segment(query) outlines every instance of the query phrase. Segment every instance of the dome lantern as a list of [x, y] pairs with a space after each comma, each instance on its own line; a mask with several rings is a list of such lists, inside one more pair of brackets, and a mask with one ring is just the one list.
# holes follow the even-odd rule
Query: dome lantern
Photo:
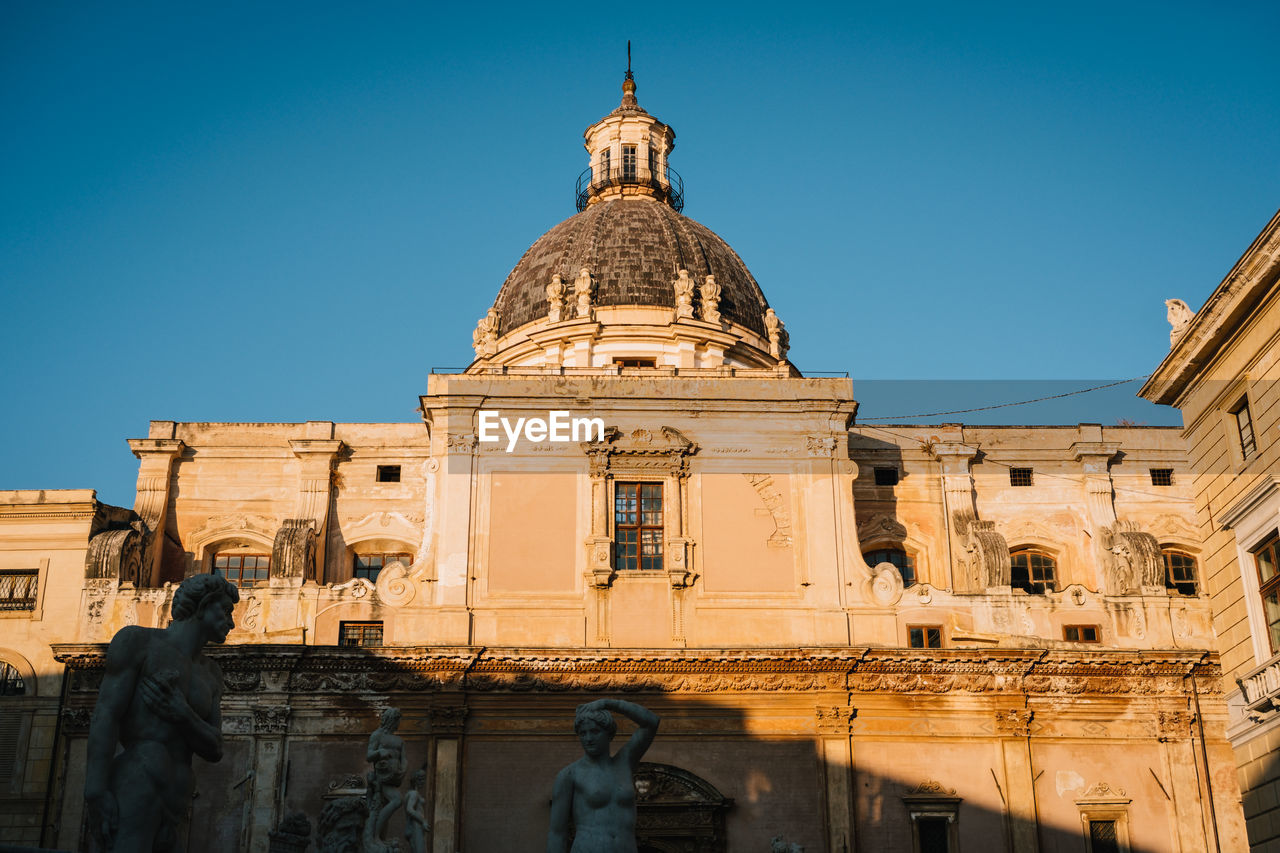
[[600, 200], [626, 196], [648, 197], [667, 204], [677, 211], [682, 210], [684, 201], [682, 181], [677, 173], [669, 167], [668, 158], [675, 144], [675, 131], [639, 107], [635, 94], [636, 83], [628, 61], [628, 69], [622, 85], [623, 96], [619, 107], [586, 129], [583, 142], [589, 156], [589, 166], [579, 177], [576, 189], [576, 202], [579, 213]]

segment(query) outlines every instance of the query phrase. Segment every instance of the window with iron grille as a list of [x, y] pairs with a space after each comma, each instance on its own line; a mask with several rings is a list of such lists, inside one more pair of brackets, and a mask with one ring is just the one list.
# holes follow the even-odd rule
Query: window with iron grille
[[266, 585], [269, 577], [270, 555], [254, 554], [233, 555], [217, 554], [214, 561], [214, 571], [242, 590]]
[[622, 176], [623, 180], [632, 181], [636, 180], [637, 174], [637, 149], [635, 145], [622, 145]]
[[1235, 419], [1236, 423], [1242, 458], [1246, 460], [1255, 454], [1257, 450], [1256, 441], [1247, 398], [1239, 403], [1231, 412]]
[[34, 610], [37, 600], [39, 569], [20, 569], [18, 570], [0, 570], [0, 611], [11, 611]]
[[1154, 468], [1149, 469], [1151, 482], [1155, 486], [1173, 486], [1173, 469], [1159, 468], [1161, 469]]
[[614, 541], [614, 568], [618, 571], [638, 570], [659, 571], [663, 569], [663, 505], [662, 485], [655, 483], [617, 483], [615, 488]]
[[1269, 642], [1272, 654], [1280, 653], [1280, 532], [1272, 532], [1264, 542], [1252, 550], [1258, 575], [1259, 589], [1262, 599], [1264, 617], [1268, 627]]
[[868, 566], [873, 567], [884, 562], [890, 563], [896, 567], [903, 578], [904, 586], [910, 586], [916, 582], [913, 557], [903, 549], [890, 547], [876, 549], [863, 554], [864, 560]]
[[1010, 486], [1033, 486], [1033, 468], [1009, 468]]
[[1011, 553], [1011, 586], [1033, 594], [1043, 594], [1056, 588], [1056, 563], [1053, 557], [1048, 554], [1032, 549], [1020, 549]]
[[25, 682], [17, 669], [6, 661], [0, 660], [0, 696], [16, 696], [25, 694]]
[[1117, 822], [1113, 820], [1094, 820], [1090, 819], [1089, 826], [1090, 853], [1120, 853], [1117, 829]]
[[356, 647], [379, 646], [383, 645], [383, 621], [366, 621], [362, 622], [350, 621], [340, 621], [339, 646], [348, 647]]
[[874, 467], [874, 482], [876, 486], [897, 486], [899, 479], [899, 470], [895, 467]]
[[18, 767], [18, 743], [25, 714], [22, 710], [11, 708], [0, 708], [0, 784], [8, 785], [14, 781]]
[[917, 649], [933, 649], [942, 648], [942, 631], [941, 626], [931, 625], [908, 626], [909, 647]]
[[401, 465], [378, 465], [376, 472], [376, 482], [385, 483], [397, 483], [401, 481]]
[[382, 568], [394, 562], [401, 562], [407, 567], [412, 564], [412, 554], [405, 552], [397, 553], [382, 553], [356, 554], [353, 558], [353, 578], [363, 578], [375, 583]]
[[1099, 636], [1099, 628], [1095, 625], [1066, 625], [1064, 628], [1064, 640], [1068, 642], [1083, 643], [1096, 643], [1100, 642]]
[[1183, 552], [1171, 549], [1162, 549], [1162, 557], [1165, 569], [1166, 579], [1166, 585], [1169, 592], [1189, 596], [1198, 596], [1196, 563], [1195, 558]]

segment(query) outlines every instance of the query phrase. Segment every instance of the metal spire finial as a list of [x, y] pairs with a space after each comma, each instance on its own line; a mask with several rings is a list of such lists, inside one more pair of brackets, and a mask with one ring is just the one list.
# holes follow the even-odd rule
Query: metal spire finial
[[631, 66], [632, 62], [631, 57], [631, 41], [627, 40], [627, 64], [626, 79], [634, 79]]

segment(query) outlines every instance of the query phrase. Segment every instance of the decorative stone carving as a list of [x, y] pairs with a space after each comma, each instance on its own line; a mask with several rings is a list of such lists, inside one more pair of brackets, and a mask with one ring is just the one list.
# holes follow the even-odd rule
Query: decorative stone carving
[[91, 719], [91, 709], [82, 707], [71, 708], [65, 706], [61, 711], [63, 731], [68, 734], [84, 734], [89, 730]]
[[1191, 727], [1196, 719], [1195, 714], [1185, 711], [1160, 711], [1157, 715], [1157, 725], [1158, 739], [1162, 742], [1177, 739], [1185, 739], [1191, 737]]
[[967, 588], [978, 592], [991, 587], [1009, 586], [1011, 582], [1011, 565], [1009, 548], [1005, 539], [995, 528], [994, 522], [977, 519], [971, 511], [961, 510], [953, 514], [953, 523], [962, 548], [959, 561]]
[[273, 545], [270, 572], [273, 577], [296, 578], [314, 581], [316, 576], [316, 551], [317, 539], [313, 521], [309, 519], [286, 519], [276, 534]]
[[485, 316], [479, 320], [473, 334], [473, 346], [477, 359], [494, 356], [497, 352], [499, 316], [495, 308], [491, 307]]
[[477, 437], [473, 434], [449, 434], [447, 442], [447, 450], [451, 453], [472, 453], [477, 445]]
[[233, 626], [232, 611], [239, 597], [237, 588], [218, 575], [202, 574], [184, 580], [173, 600], [173, 621], [164, 629], [129, 626], [116, 633], [106, 653], [105, 669], [88, 736], [85, 790], [89, 828], [103, 848], [130, 851], [150, 850], [173, 838], [188, 809], [194, 784], [191, 760], [192, 753], [214, 763], [223, 756], [220, 706], [223, 687], [221, 668], [202, 652], [207, 643], [223, 643]]
[[864, 595], [865, 599], [883, 607], [893, 606], [899, 602], [904, 590], [904, 583], [900, 570], [891, 563], [883, 562], [871, 568], [871, 574], [864, 582]]
[[1008, 709], [995, 711], [995, 730], [998, 735], [1013, 737], [1028, 737], [1031, 733], [1031, 723], [1034, 711], [1026, 709]]
[[275, 829], [268, 833], [269, 841], [268, 853], [306, 853], [310, 845], [311, 823], [305, 814], [301, 812], [292, 812], [285, 817]]
[[1170, 343], [1171, 347], [1175, 345], [1180, 337], [1184, 334], [1196, 315], [1182, 299], [1166, 299], [1165, 303], [1167, 308], [1167, 319], [1171, 326], [1170, 337]]
[[760, 474], [744, 473], [743, 475], [756, 491], [765, 507], [769, 512], [775, 526], [773, 533], [766, 540], [768, 545], [774, 547], [790, 547], [792, 543], [792, 525], [787, 503], [775, 484], [771, 474]]
[[1107, 563], [1105, 567], [1106, 593], [1113, 595], [1127, 595], [1139, 593], [1145, 587], [1164, 588], [1164, 569], [1158, 541], [1151, 534], [1143, 532], [1135, 522], [1119, 520], [1114, 527], [1102, 529], [1102, 543], [1108, 554]]
[[771, 840], [770, 853], [804, 853], [804, 847], [797, 843], [790, 843], [786, 842], [784, 836], [774, 836]]
[[548, 305], [548, 322], [553, 323], [561, 322], [565, 304], [566, 287], [560, 275], [557, 273], [552, 276], [551, 282], [546, 287], [546, 297]]
[[806, 439], [806, 454], [812, 458], [836, 458], [840, 443], [837, 437], [829, 435], [808, 435]]
[[101, 532], [90, 540], [87, 552], [85, 577], [95, 579], [114, 579], [122, 583], [131, 583], [136, 587], [142, 585], [142, 568], [145, 531], [143, 524], [139, 521], [126, 528]]
[[907, 792], [907, 796], [924, 796], [953, 797], [956, 793], [956, 788], [946, 788], [940, 783], [934, 780], [925, 780]]
[[1084, 792], [1080, 799], [1083, 800], [1104, 800], [1109, 801], [1126, 798], [1126, 793], [1124, 789], [1112, 786], [1105, 782], [1100, 781], [1092, 786]]
[[252, 708], [254, 732], [265, 734], [286, 734], [288, 726], [288, 719], [291, 712], [291, 707], [286, 705], [273, 705], [271, 706], [256, 706]]
[[702, 314], [702, 319], [707, 322], [714, 323], [721, 323], [719, 304], [722, 290], [720, 285], [716, 282], [714, 275], [708, 275], [701, 286], [700, 291]]
[[694, 318], [693, 298], [695, 287], [695, 283], [686, 269], [679, 269], [677, 278], [673, 283], [676, 306], [676, 319]]
[[369, 811], [364, 833], [364, 853], [389, 853], [396, 848], [384, 840], [383, 836], [392, 815], [403, 806], [403, 799], [398, 787], [403, 783], [407, 765], [403, 740], [396, 732], [402, 716], [398, 708], [390, 707], [382, 712], [380, 726], [370, 735], [366, 758], [374, 766], [367, 774], [367, 800]]
[[902, 542], [908, 537], [908, 530], [901, 522], [886, 514], [876, 514], [858, 527], [858, 541], [864, 545], [879, 540], [891, 540], [895, 542]]
[[323, 809], [319, 819], [319, 830], [318, 849], [319, 853], [361, 853], [363, 827], [367, 821], [369, 810], [364, 801], [355, 797], [345, 797], [329, 801]]
[[380, 569], [376, 581], [376, 588], [379, 600], [384, 604], [395, 607], [403, 607], [412, 601], [416, 593], [416, 585], [413, 578], [409, 574], [409, 568], [400, 562], [394, 562]]
[[857, 714], [856, 708], [850, 705], [838, 705], [836, 706], [819, 706], [815, 708], [817, 730], [819, 734], [849, 734]]
[[436, 734], [461, 735], [464, 731], [468, 710], [466, 706], [442, 706], [429, 708], [427, 717], [430, 730]]
[[769, 341], [770, 353], [773, 357], [781, 361], [785, 360], [789, 349], [789, 336], [784, 325], [773, 309], [769, 308], [765, 313], [764, 322]]
[[584, 266], [580, 270], [574, 282], [574, 295], [576, 306], [575, 316], [579, 319], [589, 319], [592, 315], [592, 300], [593, 280], [589, 269]]
[[[654, 713], [639, 705], [625, 700], [606, 698], [580, 705], [575, 713], [574, 728], [585, 755], [559, 772], [555, 780], [546, 853], [566, 853], [569, 848], [569, 826], [572, 819], [575, 850], [635, 849], [636, 801], [634, 776], [642, 758], [656, 735], [660, 720]], [[618, 728], [609, 711], [623, 714], [638, 726], [626, 744], [615, 754], [610, 754], [610, 743]], [[631, 843], [619, 843], [629, 835]]]

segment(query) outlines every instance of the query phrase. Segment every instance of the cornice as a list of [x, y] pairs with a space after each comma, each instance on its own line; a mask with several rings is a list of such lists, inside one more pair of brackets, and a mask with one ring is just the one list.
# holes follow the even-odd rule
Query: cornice
[[1275, 285], [1280, 264], [1280, 212], [1276, 213], [1206, 301], [1157, 368], [1138, 392], [1139, 396], [1160, 404], [1176, 405], [1185, 390], [1247, 317], [1251, 308], [1264, 298], [1267, 290]]

